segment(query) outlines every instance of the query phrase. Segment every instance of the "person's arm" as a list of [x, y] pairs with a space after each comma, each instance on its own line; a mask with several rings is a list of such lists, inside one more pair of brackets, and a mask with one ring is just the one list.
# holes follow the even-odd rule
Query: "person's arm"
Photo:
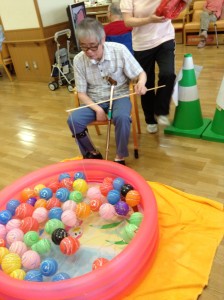
[[130, 13], [123, 13], [123, 18], [126, 26], [129, 27], [136, 27], [144, 25], [151, 23], [161, 23], [166, 21], [166, 18], [162, 16], [160, 17], [159, 17], [154, 14], [151, 15], [147, 17], [143, 18], [139, 18], [133, 17], [134, 16]]
[[145, 85], [147, 80], [147, 77], [145, 72], [143, 70], [139, 75], [137, 79], [137, 83], [136, 84], [134, 87], [135, 91], [137, 95], [144, 95], [147, 91], [147, 89]]

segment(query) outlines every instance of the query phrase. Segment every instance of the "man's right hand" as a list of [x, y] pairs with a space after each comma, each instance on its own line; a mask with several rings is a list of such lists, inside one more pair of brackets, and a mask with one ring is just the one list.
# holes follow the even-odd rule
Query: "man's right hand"
[[96, 120], [99, 121], [107, 121], [107, 115], [106, 115], [104, 110], [103, 110], [99, 105], [95, 111], [96, 113]]

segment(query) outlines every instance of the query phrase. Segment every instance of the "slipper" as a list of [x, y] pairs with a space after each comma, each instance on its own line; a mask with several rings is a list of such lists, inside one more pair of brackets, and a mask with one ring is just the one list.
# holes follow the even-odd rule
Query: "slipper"
[[124, 159], [120, 160], [118, 159], [116, 159], [113, 161], [122, 165], [126, 165], [125, 162], [125, 160]]

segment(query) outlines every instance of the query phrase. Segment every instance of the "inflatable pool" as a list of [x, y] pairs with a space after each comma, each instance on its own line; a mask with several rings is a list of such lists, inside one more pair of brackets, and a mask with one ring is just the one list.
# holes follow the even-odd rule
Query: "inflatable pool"
[[74, 160], [60, 163], [45, 167], [29, 174], [16, 181], [11, 185], [7, 187], [0, 192], [0, 210], [5, 209], [6, 205], [10, 199], [19, 199], [21, 196], [21, 191], [28, 187], [33, 187], [38, 184], [47, 184], [49, 181], [63, 173], [73, 173], [81, 170], [85, 173], [87, 182], [102, 182], [105, 177], [122, 177], [124, 181], [132, 185], [141, 194], [141, 201], [137, 209], [144, 214], [143, 220], [135, 236], [124, 250], [103, 267], [83, 275], [65, 280], [56, 282], [33, 282], [15, 279], [4, 273], [0, 269], [0, 299], [5, 300], [16, 300], [20, 299], [25, 300], [78, 300], [121, 299], [125, 296], [130, 294], [150, 269], [155, 256], [158, 242], [158, 230], [157, 207], [154, 195], [146, 181], [137, 173], [133, 170], [124, 166], [112, 162], [101, 160]]

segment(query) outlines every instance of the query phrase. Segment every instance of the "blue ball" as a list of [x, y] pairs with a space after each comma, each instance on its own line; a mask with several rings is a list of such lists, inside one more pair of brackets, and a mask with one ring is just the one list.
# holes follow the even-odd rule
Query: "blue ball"
[[0, 224], [4, 224], [3, 225], [7, 224], [7, 223], [12, 217], [12, 213], [8, 210], [4, 210], [0, 211]]
[[58, 269], [58, 265], [57, 261], [53, 258], [47, 258], [41, 262], [40, 267], [40, 271], [42, 275], [46, 276], [50, 276], [54, 275], [57, 271]]
[[59, 199], [61, 202], [66, 202], [64, 201], [68, 200], [70, 192], [67, 188], [59, 188], [56, 192], [55, 197]]
[[28, 281], [39, 282], [43, 282], [43, 277], [40, 271], [41, 270], [32, 270], [27, 272], [25, 277], [24, 280]]
[[70, 174], [66, 173], [62, 173], [61, 175], [60, 173], [58, 180], [59, 182], [64, 179], [67, 178], [71, 178]]
[[76, 172], [74, 175], [74, 180], [79, 179], [84, 179], [85, 181], [86, 177], [85, 174], [82, 172]]
[[69, 279], [71, 278], [68, 274], [64, 272], [62, 272], [55, 274], [52, 278], [52, 280], [53, 282], [58, 281]]
[[63, 210], [59, 207], [55, 207], [51, 209], [50, 210], [48, 214], [48, 218], [51, 219], [56, 219], [61, 220], [61, 216], [63, 212]]
[[117, 190], [114, 189], [110, 191], [109, 192], [107, 195], [107, 199], [109, 203], [113, 205], [117, 203], [120, 199], [121, 195], [120, 197], [120, 192]]
[[7, 203], [6, 208], [6, 209], [10, 211], [13, 216], [15, 213], [16, 208], [21, 204], [19, 200], [15, 199], [12, 199]]
[[53, 193], [51, 189], [46, 187], [46, 188], [41, 189], [39, 193], [39, 197], [47, 200], [51, 198], [53, 195]]
[[115, 178], [113, 181], [113, 185], [114, 189], [120, 191], [122, 186], [126, 183], [125, 182], [124, 179], [123, 179], [119, 177]]

